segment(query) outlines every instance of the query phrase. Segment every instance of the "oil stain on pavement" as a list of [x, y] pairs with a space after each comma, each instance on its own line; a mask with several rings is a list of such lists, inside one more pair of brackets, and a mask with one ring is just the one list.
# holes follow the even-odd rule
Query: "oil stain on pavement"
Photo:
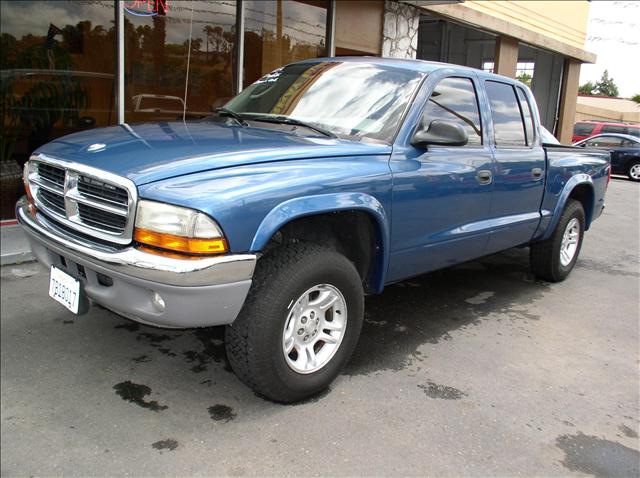
[[114, 329], [122, 329], [126, 330], [130, 332], [136, 332], [140, 329], [140, 325], [138, 323], [128, 320], [127, 321], [122, 323], [115, 326], [114, 325]]
[[213, 362], [223, 364], [223, 370], [230, 372], [231, 368], [228, 362], [226, 355], [224, 341], [224, 327], [213, 327], [197, 329], [192, 333], [202, 346], [201, 350], [188, 350], [182, 353], [189, 364], [193, 364], [191, 371], [195, 373], [200, 373], [207, 370], [209, 364]]
[[218, 404], [208, 408], [208, 411], [212, 420], [216, 421], [220, 421], [227, 422], [233, 420], [236, 416], [236, 414], [231, 407], [222, 404]]
[[140, 356], [133, 358], [132, 361], [136, 363], [144, 363], [149, 362], [152, 360], [146, 355], [140, 355]]
[[440, 385], [430, 381], [425, 385], [418, 385], [418, 388], [422, 389], [428, 397], [436, 399], [457, 400], [461, 399], [467, 396], [467, 394], [455, 388], [448, 386]]
[[640, 475], [640, 452], [616, 442], [580, 433], [573, 435], [563, 435], [557, 438], [556, 445], [565, 452], [565, 457], [561, 464], [571, 471], [589, 474], [599, 477], [625, 478]]
[[116, 384], [113, 388], [119, 396], [125, 400], [136, 404], [144, 408], [150, 409], [155, 412], [159, 412], [167, 409], [169, 407], [164, 405], [159, 405], [157, 401], [147, 401], [143, 398], [151, 393], [151, 388], [145, 385], [137, 384], [130, 381], [126, 381]]
[[163, 450], [173, 451], [178, 448], [179, 444], [177, 440], [173, 439], [165, 439], [152, 443], [152, 447], [162, 453]]
[[[191, 371], [197, 373], [207, 371], [210, 364], [221, 364], [223, 369], [228, 372], [233, 372], [226, 356], [224, 341], [224, 327], [217, 327], [199, 328], [185, 332], [181, 330], [163, 330], [163, 333], [157, 333], [154, 328], [127, 320], [113, 327], [134, 333], [135, 339], [139, 342], [150, 346], [164, 356], [171, 357], [183, 356], [187, 363], [192, 364]], [[189, 349], [181, 352], [172, 348], [177, 340], [184, 335], [188, 338]], [[147, 362], [146, 355], [142, 360], [132, 359], [136, 362]]]

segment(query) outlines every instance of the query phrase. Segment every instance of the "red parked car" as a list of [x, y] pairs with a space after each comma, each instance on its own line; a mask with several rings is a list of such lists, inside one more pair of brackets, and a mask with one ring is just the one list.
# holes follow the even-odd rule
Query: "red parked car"
[[631, 135], [636, 137], [640, 137], [640, 124], [621, 123], [590, 120], [575, 122], [572, 141], [574, 143], [598, 134], [609, 133], [626, 134]]

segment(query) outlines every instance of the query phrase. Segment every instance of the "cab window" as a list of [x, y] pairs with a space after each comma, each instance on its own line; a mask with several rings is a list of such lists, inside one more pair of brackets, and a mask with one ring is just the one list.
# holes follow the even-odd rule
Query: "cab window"
[[466, 130], [469, 139], [466, 146], [478, 146], [482, 144], [482, 134], [477, 95], [473, 83], [470, 78], [450, 77], [440, 81], [432, 93], [423, 112], [422, 125], [427, 129], [432, 120], [445, 120], [459, 124]]
[[520, 106], [524, 121], [526, 137], [526, 143], [528, 146], [532, 146], [534, 141], [534, 129], [533, 116], [531, 108], [529, 102], [523, 89], [519, 87], [516, 88], [520, 105]]
[[486, 81], [486, 89], [489, 100], [494, 127], [495, 139], [496, 146], [501, 147], [523, 147], [527, 145], [524, 123], [521, 111], [514, 87], [510, 84], [493, 81]]

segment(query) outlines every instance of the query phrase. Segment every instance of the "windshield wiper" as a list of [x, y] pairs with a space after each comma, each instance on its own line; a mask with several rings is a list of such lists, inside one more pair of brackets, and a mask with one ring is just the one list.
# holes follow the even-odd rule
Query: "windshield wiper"
[[291, 125], [304, 127], [310, 129], [330, 138], [337, 138], [337, 135], [329, 131], [300, 120], [291, 117], [285, 116], [281, 116], [273, 115], [275, 116], [261, 115], [252, 115], [246, 114], [243, 116], [248, 117], [252, 120], [281, 124]]
[[237, 122], [244, 127], [248, 127], [249, 125], [242, 117], [241, 115], [229, 109], [223, 107], [219, 107], [214, 109], [214, 112], [218, 113], [218, 115], [223, 116], [227, 116], [233, 118]]

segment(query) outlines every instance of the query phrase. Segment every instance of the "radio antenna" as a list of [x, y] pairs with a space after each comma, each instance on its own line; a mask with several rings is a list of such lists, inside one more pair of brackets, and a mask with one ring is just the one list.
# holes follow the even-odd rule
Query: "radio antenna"
[[187, 65], [186, 70], [185, 85], [183, 105], [183, 121], [186, 127], [186, 119], [187, 99], [189, 76], [190, 62], [192, 37], [193, 17], [193, 2], [191, 5], [190, 30], [188, 44]]

